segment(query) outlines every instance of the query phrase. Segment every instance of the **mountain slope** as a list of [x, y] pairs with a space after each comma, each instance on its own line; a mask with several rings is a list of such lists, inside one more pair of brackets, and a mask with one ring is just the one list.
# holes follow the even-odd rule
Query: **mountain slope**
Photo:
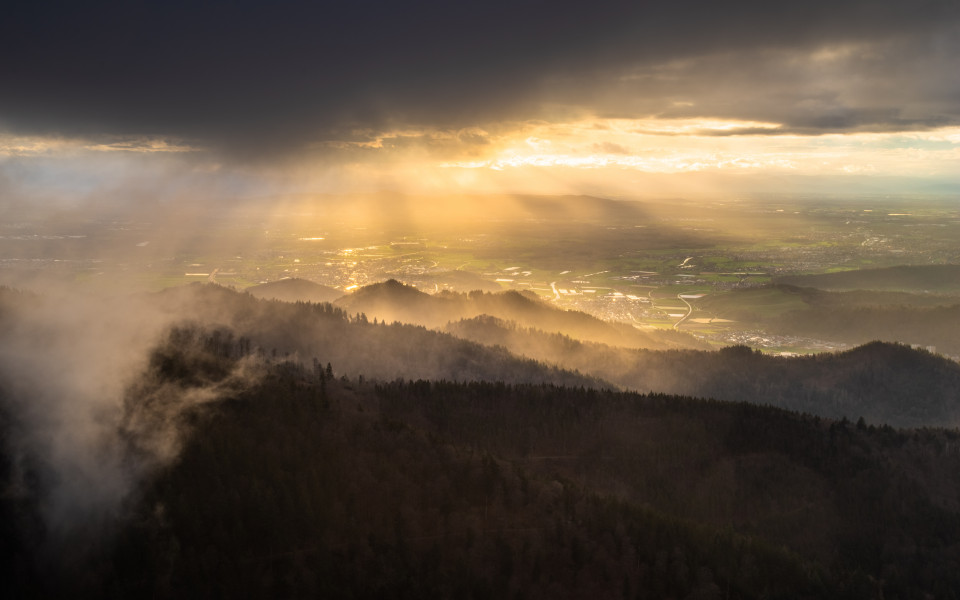
[[502, 346], [514, 353], [566, 369], [589, 374], [627, 389], [767, 404], [831, 418], [864, 418], [871, 423], [908, 427], [931, 426], [960, 427], [960, 365], [945, 358], [899, 344], [874, 342], [843, 353], [788, 358], [765, 355], [745, 347], [733, 347], [715, 351], [655, 351], [621, 348], [579, 341], [566, 336], [524, 328], [489, 316], [449, 323], [444, 330], [454, 335], [488, 345]]
[[[591, 597], [818, 598], [947, 597], [960, 586], [955, 564], [960, 555], [960, 458], [955, 431], [900, 432], [804, 417], [766, 407], [548, 386], [398, 381], [386, 384], [328, 379], [322, 372], [273, 361], [259, 381], [215, 404], [198, 405], [183, 415], [194, 426], [179, 459], [159, 472], [134, 496], [109, 537], [96, 521], [83, 524], [86, 544], [63, 547], [51, 559], [32, 555], [30, 530], [21, 527], [36, 508], [22, 498], [0, 497], [0, 519], [20, 555], [17, 570], [0, 583], [11, 597], [346, 597]], [[189, 340], [184, 366], [239, 360], [210, 345], [213, 335], [177, 337], [161, 353], [174, 360], [180, 340]], [[8, 484], [11, 460], [2, 452], [0, 474]], [[164, 382], [162, 359], [145, 380]], [[220, 377], [204, 366], [200, 378]], [[27, 478], [21, 485], [31, 490], [38, 480]]]
[[289, 278], [248, 287], [244, 291], [258, 298], [279, 300], [289, 302], [333, 302], [344, 294], [339, 290], [310, 281], [297, 278]]
[[[846, 353], [787, 358], [762, 355], [742, 346], [711, 352], [684, 350], [658, 351], [632, 349], [580, 341], [564, 335], [526, 328], [487, 316], [449, 324], [446, 334], [414, 325], [376, 323], [328, 304], [295, 304], [262, 300], [215, 285], [197, 284], [123, 302], [125, 315], [145, 315], [120, 321], [108, 316], [101, 327], [132, 327], [131, 336], [117, 336], [123, 340], [143, 338], [157, 320], [172, 324], [193, 323], [212, 328], [224, 328], [266, 356], [281, 358], [288, 356], [303, 363], [330, 362], [347, 373], [388, 382], [397, 378], [520, 383], [550, 383], [592, 387], [614, 386], [644, 392], [650, 391], [772, 405], [831, 418], [864, 418], [870, 423], [907, 427], [960, 425], [960, 365], [929, 353], [894, 344], [872, 344]], [[117, 362], [115, 351], [99, 365], [95, 353], [77, 360], [73, 335], [85, 335], [93, 352], [99, 348], [100, 325], [75, 331], [44, 319], [42, 314], [21, 319], [45, 302], [14, 293], [1, 295], [0, 323], [10, 375], [26, 372], [16, 365], [30, 348], [30, 360], [42, 363], [51, 355], [37, 345], [56, 342], [62, 368], [53, 372], [43, 363], [29, 368], [56, 390], [78, 386], [91, 392], [105, 383], [100, 373], [117, 371], [103, 368]], [[136, 357], [126, 357], [124, 363], [138, 364]], [[36, 331], [25, 324], [38, 322]]]
[[582, 312], [558, 309], [529, 292], [508, 291], [494, 294], [475, 292], [464, 294], [447, 292], [429, 295], [390, 279], [389, 281], [364, 287], [338, 300], [335, 304], [351, 314], [364, 313], [370, 318], [419, 324], [428, 327], [439, 328], [450, 322], [485, 315], [548, 332], [557, 332], [582, 340], [635, 348], [700, 348], [705, 346], [694, 337], [674, 332], [645, 332], [624, 324], [606, 322]]
[[[216, 286], [200, 284], [166, 291], [149, 300], [169, 312], [209, 325], [229, 327], [238, 337], [246, 337], [265, 354], [275, 356], [291, 355], [306, 363], [316, 358], [324, 363], [331, 362], [347, 372], [377, 379], [412, 378], [459, 380], [500, 380], [509, 382], [540, 381], [581, 385], [599, 385], [593, 378], [559, 370], [528, 359], [520, 359], [501, 348], [490, 348], [416, 325], [373, 323], [365, 317], [348, 315], [344, 310], [329, 304], [297, 304], [260, 300]], [[405, 293], [416, 299], [424, 295], [403, 285]]]

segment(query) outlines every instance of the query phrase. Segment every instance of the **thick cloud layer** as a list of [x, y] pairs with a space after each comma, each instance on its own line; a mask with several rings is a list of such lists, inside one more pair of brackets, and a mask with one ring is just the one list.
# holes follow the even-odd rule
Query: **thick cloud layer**
[[547, 104], [613, 115], [716, 116], [784, 123], [784, 130], [806, 132], [923, 128], [960, 121], [959, 4], [952, 0], [812, 0], [794, 3], [740, 1], [612, 2], [535, 1], [515, 2], [187, 2], [172, 0], [164, 2], [8, 2], [0, 27], [0, 128], [27, 134], [168, 136], [237, 153], [263, 155], [317, 141], [347, 139], [357, 130], [395, 126], [464, 127], [498, 120], [540, 118]]

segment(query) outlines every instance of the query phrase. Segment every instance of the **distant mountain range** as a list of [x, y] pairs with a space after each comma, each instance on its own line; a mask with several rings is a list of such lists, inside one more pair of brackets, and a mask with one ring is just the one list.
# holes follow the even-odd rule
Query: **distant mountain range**
[[[644, 333], [627, 326], [621, 329], [582, 313], [562, 311], [520, 293], [428, 295], [393, 281], [364, 288], [334, 304], [302, 305], [260, 302], [247, 295], [216, 286], [199, 284], [165, 291], [155, 298], [170, 310], [209, 323], [228, 325], [239, 336], [247, 336], [267, 352], [289, 353], [305, 361], [314, 357], [338, 365], [342, 372], [386, 381], [397, 378], [559, 383], [658, 392], [772, 405], [831, 418], [865, 418], [868, 423], [904, 427], [960, 425], [960, 365], [943, 357], [895, 343], [873, 343], [842, 353], [788, 358], [765, 355], [740, 345], [713, 352], [682, 347], [678, 342], [669, 350], [636, 347], [642, 343], [668, 345], [670, 331], [661, 338], [643, 338]], [[389, 320], [403, 318], [414, 321], [426, 314], [435, 324], [472, 311], [480, 316], [446, 322], [440, 331]], [[615, 343], [585, 341], [563, 331], [579, 332]], [[508, 321], [490, 313], [517, 317]], [[543, 329], [528, 324], [545, 323]]]
[[[946, 355], [960, 356], [960, 296], [946, 293], [912, 293], [901, 291], [875, 291], [863, 289], [846, 291], [828, 291], [783, 284], [777, 284], [709, 295], [696, 303], [696, 308], [702, 314], [733, 320], [743, 329], [760, 329], [773, 334], [811, 338], [853, 345], [879, 340], [930, 347]], [[947, 280], [939, 283], [941, 290], [948, 289], [952, 284]], [[926, 273], [949, 273], [951, 269]]]
[[507, 291], [496, 293], [472, 292], [468, 294], [446, 292], [430, 295], [393, 280], [367, 286], [337, 300], [335, 304], [350, 314], [364, 313], [368, 318], [417, 324], [438, 329], [448, 323], [484, 315], [547, 332], [556, 332], [581, 340], [633, 348], [706, 348], [706, 345], [691, 336], [670, 331], [642, 331], [630, 325], [604, 321], [583, 312], [560, 309], [542, 300], [532, 292]]
[[821, 274], [797, 275], [778, 277], [775, 282], [805, 287], [812, 287], [824, 290], [868, 290], [891, 291], [924, 291], [936, 293], [960, 293], [960, 265], [947, 264], [943, 265], [904, 265], [884, 268], [852, 270]]
[[[682, 347], [687, 336], [648, 337], [632, 327], [611, 325], [582, 313], [561, 310], [517, 292], [427, 295], [394, 281], [367, 287], [335, 304], [269, 302], [213, 284], [192, 284], [139, 299], [172, 323], [195, 323], [210, 327], [222, 327], [268, 356], [337, 365], [337, 373], [377, 380], [414, 379], [558, 384], [676, 394], [771, 405], [830, 418], [866, 419], [867, 423], [908, 427], [960, 425], [960, 365], [943, 357], [895, 343], [871, 343], [843, 353], [788, 358], [765, 355], [740, 345], [713, 352]], [[0, 297], [0, 323], [6, 331], [19, 332], [18, 311], [38, 303], [32, 296], [6, 290]], [[443, 325], [436, 331], [414, 323], [424, 315]], [[454, 321], [456, 314], [478, 314]], [[18, 338], [10, 335], [6, 343], [13, 344]]]

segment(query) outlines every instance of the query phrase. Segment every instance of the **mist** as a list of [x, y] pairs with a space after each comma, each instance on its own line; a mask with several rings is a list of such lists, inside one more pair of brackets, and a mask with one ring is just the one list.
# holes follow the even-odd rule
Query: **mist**
[[[193, 429], [185, 415], [200, 407], [254, 388], [270, 362], [289, 361], [302, 365], [317, 359], [336, 364], [338, 374], [391, 380], [397, 377], [522, 381], [529, 377], [581, 384], [590, 380], [546, 368], [531, 362], [513, 364], [511, 355], [403, 324], [372, 326], [335, 308], [264, 301], [210, 284], [182, 287], [155, 294], [119, 292], [93, 294], [86, 288], [36, 279], [30, 292], [0, 287], [0, 395], [7, 456], [12, 457], [10, 494], [36, 500], [45, 529], [44, 542], [52, 547], [78, 532], [100, 536], [99, 527], [117, 521], [156, 471], [174, 463]], [[210, 356], [202, 341], [212, 335], [231, 346], [243, 337], [244, 352], [227, 349], [223, 360]]]
[[12, 461], [11, 487], [4, 492], [36, 501], [45, 528], [42, 541], [53, 553], [61, 540], [78, 533], [95, 538], [106, 533], [121, 516], [125, 504], [152, 473], [175, 460], [189, 429], [181, 417], [187, 410], [222, 398], [225, 394], [250, 385], [258, 378], [255, 360], [239, 360], [225, 376], [186, 384], [161, 378], [151, 362], [174, 324], [184, 321], [180, 309], [161, 308], [141, 295], [90, 295], [71, 287], [45, 285], [40, 292], [22, 292], [6, 288], [0, 290], [0, 391], [5, 429], [5, 451]]

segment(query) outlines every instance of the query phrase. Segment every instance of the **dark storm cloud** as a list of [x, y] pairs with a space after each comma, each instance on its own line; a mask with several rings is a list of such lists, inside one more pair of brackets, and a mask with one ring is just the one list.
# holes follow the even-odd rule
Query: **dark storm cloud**
[[774, 47], [720, 52], [652, 66], [639, 66], [598, 99], [584, 98], [580, 101], [604, 106], [613, 113], [648, 112], [664, 117], [687, 117], [708, 116], [769, 122], [783, 124], [779, 129], [743, 129], [716, 131], [711, 135], [772, 134], [920, 130], [957, 123], [960, 116], [960, 81], [950, 74], [960, 70], [960, 30], [955, 23], [940, 30], [933, 28], [922, 35], [900, 34], [861, 40], [847, 39], [820, 42], [802, 53], [795, 48]]
[[[789, 4], [753, 1], [595, 2], [551, 1], [423, 2], [141, 2], [7, 2], [0, 28], [0, 127], [16, 132], [73, 135], [170, 135], [236, 152], [268, 153], [306, 142], [346, 138], [352, 130], [397, 124], [456, 128], [506, 118], [535, 118], [542, 103], [575, 104], [610, 113], [715, 116], [777, 120], [794, 129], [816, 131], [899, 127], [898, 123], [938, 124], [958, 118], [956, 34], [960, 3], [953, 0], [811, 0]], [[793, 65], [790, 56], [830, 44], [863, 44], [865, 55], [846, 58], [845, 69], [860, 69], [859, 89], [841, 72], [821, 81], [815, 65]], [[803, 93], [838, 94], [834, 104], [804, 100]], [[884, 103], [869, 95], [891, 82], [896, 93]], [[716, 55], [722, 57], [723, 71], [708, 70]], [[693, 102], [684, 109], [671, 108], [676, 98]]]

